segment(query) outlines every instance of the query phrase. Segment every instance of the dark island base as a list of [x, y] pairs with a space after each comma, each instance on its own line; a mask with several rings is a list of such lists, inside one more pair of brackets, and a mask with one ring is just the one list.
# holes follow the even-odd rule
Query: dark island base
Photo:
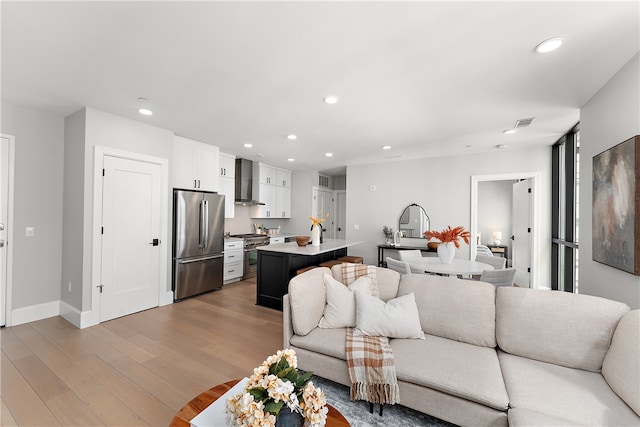
[[347, 255], [347, 248], [342, 248], [316, 255], [297, 255], [279, 252], [273, 252], [261, 250], [258, 251], [257, 278], [257, 299], [256, 304], [262, 306], [282, 311], [282, 297], [288, 293], [288, 286], [289, 282], [296, 274], [297, 270], [310, 266], [316, 266], [323, 262], [334, 260], [340, 257]]

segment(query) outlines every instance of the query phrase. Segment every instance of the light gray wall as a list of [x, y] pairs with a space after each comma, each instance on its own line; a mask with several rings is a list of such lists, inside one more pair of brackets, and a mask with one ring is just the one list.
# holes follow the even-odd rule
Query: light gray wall
[[[512, 232], [513, 185], [515, 181], [511, 180], [503, 180], [499, 181], [484, 181], [478, 182], [478, 208], [477, 212], [478, 230], [481, 234], [481, 239], [483, 244], [493, 244], [493, 232], [498, 231], [502, 232], [502, 244], [511, 247], [509, 238]], [[508, 256], [512, 257], [510, 251]]]
[[[82, 306], [83, 311], [91, 309], [92, 280], [91, 275], [91, 261], [93, 228], [93, 209], [94, 159], [95, 147], [100, 146], [140, 154], [169, 159], [169, 186], [166, 190], [169, 198], [166, 229], [166, 235], [171, 237], [172, 199], [172, 186], [173, 132], [90, 108], [86, 108], [86, 117], [84, 171], [84, 223], [83, 230], [84, 238], [83, 283]], [[170, 278], [171, 262], [168, 262], [167, 278]], [[167, 290], [171, 289], [171, 281], [168, 279]]]
[[[542, 262], [540, 276], [543, 286], [549, 286], [550, 270], [550, 222], [551, 146], [518, 150], [497, 150], [491, 153], [390, 162], [379, 164], [352, 166], [347, 167], [347, 239], [363, 241], [360, 245], [350, 248], [349, 253], [364, 256], [366, 264], [377, 263], [377, 245], [385, 241], [381, 229], [385, 224], [397, 229], [398, 219], [404, 208], [411, 203], [416, 203], [424, 207], [431, 220], [431, 228], [435, 230], [443, 229], [448, 225], [470, 227], [470, 198], [471, 176], [528, 172], [541, 172], [540, 236], [542, 236], [539, 256]], [[469, 259], [469, 246], [463, 244], [456, 257]], [[376, 191], [369, 191], [370, 185], [376, 185]], [[354, 225], [358, 225], [360, 230], [354, 230]]]
[[[14, 204], [13, 209], [14, 223], [13, 260], [12, 310], [60, 300], [63, 191], [64, 118], [5, 103], [2, 103], [1, 120], [1, 133], [15, 136]], [[25, 237], [25, 229], [28, 225], [35, 228], [35, 237]]]
[[[84, 174], [85, 140], [86, 111], [84, 108], [65, 118], [64, 184], [63, 203], [62, 278], [61, 300], [79, 310], [82, 309], [83, 264], [85, 255], [90, 258], [90, 254], [85, 254], [83, 246], [84, 188], [85, 183]], [[68, 288], [71, 282], [71, 289]]]
[[583, 294], [595, 295], [623, 302], [634, 308], [640, 308], [640, 277], [596, 262], [592, 260], [592, 162], [594, 156], [640, 133], [640, 55], [636, 56], [622, 68], [581, 110], [580, 183], [580, 221], [579, 242], [580, 248], [579, 271], [579, 292]]

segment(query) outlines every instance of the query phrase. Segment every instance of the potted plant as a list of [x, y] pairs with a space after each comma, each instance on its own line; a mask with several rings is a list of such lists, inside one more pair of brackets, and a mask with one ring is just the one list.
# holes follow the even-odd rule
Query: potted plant
[[382, 230], [383, 233], [385, 237], [386, 244], [389, 245], [392, 243], [393, 239], [393, 229], [385, 225]]

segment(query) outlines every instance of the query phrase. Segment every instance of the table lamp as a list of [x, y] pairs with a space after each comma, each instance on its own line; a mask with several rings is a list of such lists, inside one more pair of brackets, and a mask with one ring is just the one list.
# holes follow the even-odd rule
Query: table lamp
[[502, 234], [500, 231], [494, 231], [492, 234], [492, 235], [494, 242], [495, 245], [499, 245], [501, 244]]

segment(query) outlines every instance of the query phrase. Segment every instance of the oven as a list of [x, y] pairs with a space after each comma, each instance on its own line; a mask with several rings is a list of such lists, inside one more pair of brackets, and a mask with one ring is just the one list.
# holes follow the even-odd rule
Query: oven
[[257, 247], [268, 245], [270, 240], [268, 236], [255, 234], [247, 234], [243, 235], [234, 235], [231, 237], [239, 237], [244, 239], [243, 273], [242, 279], [245, 280], [249, 278], [253, 278], [257, 276]]

